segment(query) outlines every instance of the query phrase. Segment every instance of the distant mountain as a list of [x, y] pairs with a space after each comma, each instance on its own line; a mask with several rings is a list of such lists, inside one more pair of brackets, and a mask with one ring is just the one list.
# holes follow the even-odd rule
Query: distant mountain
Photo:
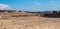
[[19, 10], [20, 11], [14, 10], [0, 10], [0, 12], [23, 12]]
[[33, 12], [29, 11], [25, 11], [23, 12], [32, 13], [38, 14], [43, 13], [48, 13], [52, 11], [41, 11]]
[[23, 11], [25, 12], [30, 13], [34, 13], [37, 14], [42, 12], [33, 12], [29, 11]]

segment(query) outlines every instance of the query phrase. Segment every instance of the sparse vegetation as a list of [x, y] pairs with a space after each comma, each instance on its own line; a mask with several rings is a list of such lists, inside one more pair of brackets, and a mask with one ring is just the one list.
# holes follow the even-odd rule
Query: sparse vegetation
[[[54, 12], [45, 14], [44, 13], [40, 14], [42, 13], [36, 14], [30, 13], [32, 14], [28, 13], [26, 15], [23, 11], [23, 14], [19, 12], [11, 13], [7, 13], [9, 12], [5, 13], [0, 13], [0, 26], [1, 24], [0, 29], [60, 29], [60, 18], [47, 18], [44, 16], [53, 15], [51, 14], [56, 15], [56, 14], [59, 15], [60, 13], [59, 11], [58, 13]], [[3, 25], [2, 23], [3, 21]], [[38, 18], [38, 16], [39, 16], [39, 17]], [[44, 17], [41, 17], [42, 16]], [[10, 18], [11, 17], [13, 18]], [[2, 28], [3, 27], [5, 28]]]
[[53, 12], [45, 13], [41, 13], [40, 15], [44, 17], [48, 16], [49, 17], [60, 17], [60, 12], [58, 11], [51, 11]]

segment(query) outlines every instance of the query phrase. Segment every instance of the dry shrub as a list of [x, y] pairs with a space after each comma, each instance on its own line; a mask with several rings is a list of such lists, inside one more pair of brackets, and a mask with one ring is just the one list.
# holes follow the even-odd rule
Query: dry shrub
[[27, 17], [29, 15], [14, 15], [11, 17]]
[[12, 15], [14, 16], [10, 16], [13, 17], [21, 17], [18, 15]]
[[4, 16], [0, 16], [1, 19], [8, 19], [9, 17]]
[[1, 29], [7, 29], [5, 28], [0, 28]]
[[27, 17], [29, 15], [24, 15], [22, 16]]

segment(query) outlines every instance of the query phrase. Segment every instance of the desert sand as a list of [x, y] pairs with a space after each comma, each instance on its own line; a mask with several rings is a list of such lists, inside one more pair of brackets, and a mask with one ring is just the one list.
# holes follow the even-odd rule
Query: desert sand
[[0, 18], [0, 29], [60, 29], [60, 18], [49, 18], [45, 17], [33, 16], [30, 16], [26, 17], [17, 17], [5, 18]]

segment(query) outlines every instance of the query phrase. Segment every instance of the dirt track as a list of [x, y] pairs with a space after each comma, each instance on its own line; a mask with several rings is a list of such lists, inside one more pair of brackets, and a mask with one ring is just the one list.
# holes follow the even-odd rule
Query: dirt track
[[20, 17], [10, 18], [4, 19], [0, 19], [0, 29], [60, 29], [60, 18], [49, 18], [43, 17], [39, 17], [35, 16], [37, 17], [33, 16], [34, 17], [30, 16], [32, 17]]

